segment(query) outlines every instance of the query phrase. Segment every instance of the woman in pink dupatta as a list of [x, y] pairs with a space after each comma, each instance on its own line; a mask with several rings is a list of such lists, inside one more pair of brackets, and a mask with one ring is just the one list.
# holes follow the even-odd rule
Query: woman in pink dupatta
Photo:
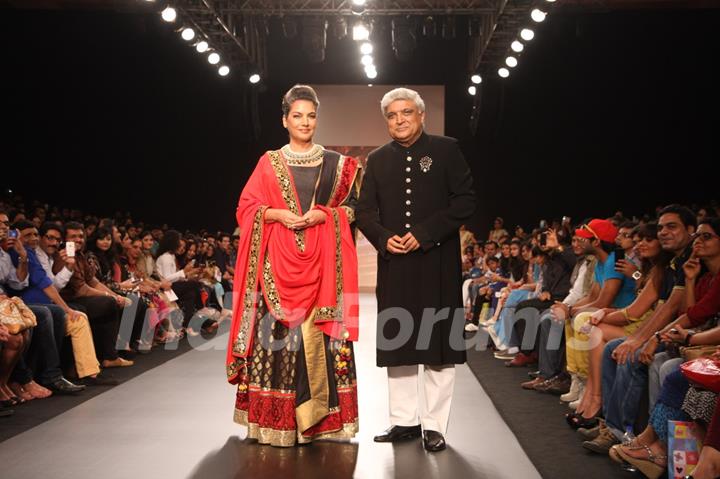
[[351, 224], [354, 220], [354, 207], [357, 197], [360, 165], [355, 159], [343, 156], [313, 143], [319, 103], [311, 87], [296, 85], [283, 97], [283, 123], [290, 136], [289, 145], [263, 155], [242, 192], [237, 211], [241, 235], [233, 291], [233, 317], [226, 360], [228, 381], [237, 386], [234, 420], [248, 427], [248, 437], [265, 444], [286, 447], [327, 438], [351, 438], [359, 431], [355, 364], [352, 343], [358, 339], [358, 311], [357, 260]]

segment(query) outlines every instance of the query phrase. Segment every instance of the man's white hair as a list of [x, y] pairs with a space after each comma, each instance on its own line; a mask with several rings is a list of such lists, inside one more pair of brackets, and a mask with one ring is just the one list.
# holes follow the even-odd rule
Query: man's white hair
[[425, 111], [425, 104], [418, 92], [407, 88], [396, 88], [386, 93], [381, 100], [381, 110], [383, 115], [385, 115], [388, 107], [393, 102], [399, 100], [406, 100], [414, 102], [421, 113]]

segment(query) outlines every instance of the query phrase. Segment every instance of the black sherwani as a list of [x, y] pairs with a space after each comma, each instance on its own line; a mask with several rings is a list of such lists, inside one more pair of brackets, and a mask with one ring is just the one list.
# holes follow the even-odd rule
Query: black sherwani
[[[414, 327], [410, 340], [392, 351], [381, 348], [381, 337], [392, 339], [398, 337], [400, 321], [392, 319], [378, 325], [377, 365], [381, 367], [421, 364], [436, 365], [465, 363], [465, 350], [456, 346], [462, 343], [464, 316], [460, 314], [461, 323], [451, 328], [454, 312], [462, 306], [459, 228], [473, 213], [476, 203], [470, 171], [455, 139], [424, 134], [408, 149], [396, 142], [391, 142], [370, 153], [356, 212], [357, 226], [378, 251], [377, 301], [379, 314], [388, 308], [403, 308], [411, 314]], [[450, 308], [446, 318], [433, 325], [428, 348], [417, 348], [421, 319], [427, 307], [433, 311]], [[386, 250], [387, 240], [394, 235], [403, 236], [410, 231], [420, 243], [420, 249], [408, 254], [395, 255]]]

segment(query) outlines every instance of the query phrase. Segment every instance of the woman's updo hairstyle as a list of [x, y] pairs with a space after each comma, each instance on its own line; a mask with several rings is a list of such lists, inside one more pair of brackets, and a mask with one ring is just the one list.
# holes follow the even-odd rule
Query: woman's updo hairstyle
[[306, 100], [312, 102], [317, 110], [319, 107], [319, 101], [316, 93], [313, 88], [307, 85], [295, 85], [283, 96], [282, 103], [282, 108], [283, 116], [287, 117], [293, 103], [299, 100]]

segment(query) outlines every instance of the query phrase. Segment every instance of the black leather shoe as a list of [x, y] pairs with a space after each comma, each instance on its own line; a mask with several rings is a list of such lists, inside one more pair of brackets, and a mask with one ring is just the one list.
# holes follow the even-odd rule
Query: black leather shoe
[[44, 387], [46, 387], [55, 393], [62, 394], [75, 394], [85, 389], [85, 385], [78, 385], [73, 383], [69, 381], [63, 377], [60, 378], [52, 382], [53, 383], [43, 384]]
[[80, 379], [81, 383], [86, 386], [114, 386], [119, 384], [118, 380], [109, 374], [103, 371], [102, 371], [94, 377], [90, 376]]
[[440, 432], [429, 430], [425, 430], [423, 433], [423, 442], [425, 450], [432, 452], [435, 452], [443, 450], [446, 448], [446, 444], [445, 440], [443, 436]]
[[420, 424], [415, 426], [392, 426], [383, 433], [374, 437], [374, 442], [393, 442], [417, 438], [421, 437], [421, 428]]

